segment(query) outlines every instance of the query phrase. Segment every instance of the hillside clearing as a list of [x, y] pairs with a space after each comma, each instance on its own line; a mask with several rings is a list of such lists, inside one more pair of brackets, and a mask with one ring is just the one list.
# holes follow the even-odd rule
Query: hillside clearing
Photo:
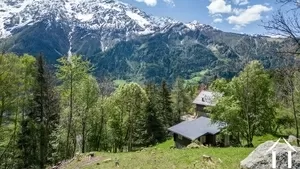
[[[128, 169], [147, 169], [176, 168], [180, 169], [189, 168], [216, 169], [230, 169], [239, 168], [239, 164], [241, 160], [248, 156], [248, 154], [255, 148], [211, 148], [189, 149], [184, 149], [180, 150], [174, 149], [166, 150], [164, 149], [154, 148], [143, 151], [127, 153], [96, 153], [95, 160], [90, 159], [86, 156], [81, 159], [81, 161], [73, 160], [70, 164], [62, 169], [95, 169], [104, 168], [102, 169], [116, 168], [115, 163], [117, 158], [120, 164], [119, 168]], [[212, 157], [213, 162], [210, 162], [203, 160], [203, 155], [207, 155]], [[106, 163], [102, 161], [106, 159], [112, 159], [111, 161]]]
[[[188, 169], [192, 168], [195, 169], [199, 168], [204, 169], [235, 169], [239, 168], [240, 162], [250, 154], [255, 148], [232, 147], [226, 148], [214, 148], [184, 149], [169, 149], [174, 144], [173, 140], [169, 140], [156, 146], [151, 148], [147, 148], [141, 151], [136, 152], [122, 153], [113, 153], [97, 152], [95, 157], [93, 159], [89, 159], [86, 154], [79, 162], [76, 158], [69, 164], [61, 168], [64, 169], [109, 169], [113, 168], [130, 169], [162, 169], [166, 168], [171, 169]], [[253, 144], [256, 146], [268, 140], [272, 140], [274, 141], [279, 138], [270, 135], [264, 135], [266, 136], [254, 137]], [[203, 160], [203, 155], [212, 156], [212, 162], [208, 162], [205, 160]], [[117, 161], [119, 161], [120, 166], [116, 168], [115, 163]], [[109, 162], [105, 162], [108, 158]]]

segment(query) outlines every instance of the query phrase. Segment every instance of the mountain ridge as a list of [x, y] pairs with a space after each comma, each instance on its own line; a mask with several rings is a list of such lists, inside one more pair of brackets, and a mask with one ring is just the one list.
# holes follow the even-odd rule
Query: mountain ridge
[[144, 81], [150, 80], [157, 81], [162, 78], [174, 80], [178, 75], [188, 79], [194, 74], [207, 70], [208, 77], [220, 76], [229, 78], [239, 72], [246, 61], [257, 59], [263, 62], [266, 67], [271, 67], [278, 64], [271, 57], [275, 56], [276, 51], [287, 46], [284, 39], [276, 38], [260, 35], [251, 36], [249, 35], [224, 32], [209, 25], [202, 24], [198, 22], [183, 23], [172, 19], [149, 15], [135, 7], [119, 1], [109, 0], [55, 0], [50, 3], [45, 0], [6, 0], [0, 3], [0, 34], [0, 50], [20, 54], [27, 53], [35, 55], [42, 52], [51, 63], [55, 63], [57, 58], [69, 55], [78, 54], [90, 59], [97, 67], [98, 75], [108, 75], [114, 78]]

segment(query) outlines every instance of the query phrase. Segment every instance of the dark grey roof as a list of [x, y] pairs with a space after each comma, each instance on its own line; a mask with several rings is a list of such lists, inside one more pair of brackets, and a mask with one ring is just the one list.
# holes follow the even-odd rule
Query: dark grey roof
[[206, 117], [203, 117], [203, 116], [191, 121], [185, 121], [173, 126], [167, 129], [172, 132], [183, 136], [191, 140], [194, 140], [206, 134], [216, 134], [221, 131], [219, 130], [225, 127], [225, 124], [223, 123], [212, 123], [211, 119]]

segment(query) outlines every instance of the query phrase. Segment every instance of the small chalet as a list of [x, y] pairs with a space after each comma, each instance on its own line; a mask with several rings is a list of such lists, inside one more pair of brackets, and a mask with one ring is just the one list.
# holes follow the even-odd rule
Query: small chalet
[[[225, 124], [223, 123], [212, 123], [210, 118], [204, 117], [203, 116], [194, 120], [186, 121], [184, 121], [176, 125], [169, 128], [168, 130], [173, 133], [173, 136], [176, 148], [182, 148], [188, 146], [192, 141], [197, 140], [203, 144], [204, 145], [208, 145], [215, 146], [217, 145], [217, 141], [216, 137], [225, 126]], [[223, 141], [225, 147], [229, 145], [229, 137], [226, 135]]]
[[209, 145], [214, 146], [218, 145], [227, 146], [229, 145], [229, 136], [222, 136], [223, 138], [218, 137], [221, 142], [217, 143], [217, 136], [224, 127], [226, 126], [225, 123], [219, 122], [221, 123], [212, 123], [212, 122], [207, 113], [204, 109], [204, 107], [209, 106], [216, 106], [216, 101], [215, 103], [216, 98], [223, 96], [221, 93], [213, 92], [205, 90], [201, 90], [199, 94], [192, 103], [196, 105], [196, 112], [194, 116], [190, 115], [186, 115], [181, 117], [182, 122], [169, 128], [168, 130], [173, 133], [174, 140], [176, 148], [180, 148], [185, 147], [194, 141], [197, 140], [204, 145]]
[[206, 91], [208, 90], [202, 90], [192, 103], [196, 105], [196, 111], [199, 117], [200, 116], [207, 116], [205, 111], [204, 108], [208, 106], [215, 106], [216, 104], [215, 102], [216, 98], [221, 96], [221, 94], [216, 92]]

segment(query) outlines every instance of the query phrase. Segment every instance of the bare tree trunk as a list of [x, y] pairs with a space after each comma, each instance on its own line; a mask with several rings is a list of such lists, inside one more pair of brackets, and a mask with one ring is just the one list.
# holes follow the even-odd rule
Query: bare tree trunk
[[99, 131], [98, 136], [98, 141], [97, 139], [98, 143], [97, 144], [98, 148], [97, 146], [98, 151], [102, 149], [99, 148], [101, 147], [100, 143], [101, 144], [102, 135], [103, 131], [102, 133], [103, 129], [104, 124], [103, 126], [104, 121], [103, 114], [101, 116], [101, 122]]
[[85, 133], [87, 132], [85, 132], [86, 128], [86, 122], [85, 119], [82, 125], [82, 151], [81, 149], [82, 153], [85, 153], [85, 149], [86, 139], [85, 141], [86, 137]]
[[76, 149], [77, 141], [75, 136], [78, 134], [74, 131], [74, 135], [75, 135], [73, 138], [73, 149], [71, 153], [72, 157], [74, 153], [75, 155]]
[[117, 153], [117, 149], [116, 142], [113, 147], [113, 153]]
[[2, 96], [1, 103], [2, 103], [1, 107], [0, 116], [0, 128], [1, 128], [3, 120], [4, 111], [5, 111], [4, 107], [5, 101], [4, 96]]

